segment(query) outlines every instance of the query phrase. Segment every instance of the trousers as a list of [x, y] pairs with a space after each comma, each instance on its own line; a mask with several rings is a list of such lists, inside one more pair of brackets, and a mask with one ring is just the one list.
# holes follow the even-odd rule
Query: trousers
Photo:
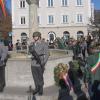
[[44, 80], [43, 75], [43, 71], [41, 67], [37, 67], [31, 66], [31, 69], [33, 78], [35, 85], [36, 90], [38, 88], [39, 88], [39, 92], [42, 93], [43, 91]]
[[0, 68], [0, 90], [2, 90], [4, 88], [5, 84], [5, 67], [1, 67], [3, 68]]

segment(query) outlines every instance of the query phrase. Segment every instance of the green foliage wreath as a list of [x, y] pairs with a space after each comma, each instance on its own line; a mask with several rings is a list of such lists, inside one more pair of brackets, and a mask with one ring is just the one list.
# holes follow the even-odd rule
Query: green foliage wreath
[[56, 85], [59, 85], [60, 74], [63, 73], [67, 73], [68, 69], [68, 68], [67, 64], [59, 63], [54, 69], [54, 78]]

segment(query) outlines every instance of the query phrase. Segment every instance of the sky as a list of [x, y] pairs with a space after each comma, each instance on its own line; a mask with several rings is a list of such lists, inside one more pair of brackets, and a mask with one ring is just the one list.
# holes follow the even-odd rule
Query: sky
[[[99, 9], [100, 11], [100, 0], [92, 0], [93, 4], [94, 2], [95, 9]], [[8, 9], [11, 10], [11, 0], [6, 0], [6, 4]]]
[[99, 9], [100, 11], [100, 0], [92, 0], [93, 4], [94, 2], [95, 9]]
[[11, 10], [11, 0], [6, 0], [6, 5], [9, 10]]

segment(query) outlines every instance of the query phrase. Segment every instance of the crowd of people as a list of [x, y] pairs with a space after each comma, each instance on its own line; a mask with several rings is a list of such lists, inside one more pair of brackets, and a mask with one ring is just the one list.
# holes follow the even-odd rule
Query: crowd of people
[[[59, 79], [59, 87], [60, 85], [58, 100], [73, 100], [73, 98], [70, 94], [71, 90], [72, 91], [77, 95], [77, 100], [99, 100], [100, 98], [100, 60], [100, 53], [95, 50], [94, 47], [94, 40], [92, 40], [90, 35], [88, 35], [86, 40], [83, 36], [80, 40], [71, 40], [67, 43], [71, 48], [73, 52], [73, 60], [69, 62], [69, 67], [66, 71], [66, 72], [60, 74]], [[48, 45], [46, 41], [45, 43], [45, 40], [41, 38], [41, 33], [39, 32], [34, 32], [33, 35], [33, 39], [32, 43], [30, 43], [29, 47], [29, 51], [32, 56], [31, 61], [31, 70], [35, 85], [35, 89], [32, 89], [33, 98], [34, 97], [36, 93], [37, 94], [41, 96], [43, 95], [44, 80], [43, 76], [45, 69], [45, 65], [47, 62], [49, 56]], [[5, 81], [5, 68], [7, 60], [7, 56], [8, 52], [6, 48], [0, 44], [0, 83], [0, 92], [3, 92], [3, 90], [6, 84]], [[19, 39], [16, 44], [16, 49], [19, 50], [21, 49], [21, 43], [20, 45]], [[26, 45], [23, 41], [22, 45], [22, 49], [26, 49]], [[87, 90], [89, 95], [89, 99], [86, 95], [84, 89], [88, 89]], [[77, 62], [78, 66], [78, 67], [76, 66], [74, 62]], [[83, 90], [82, 87], [84, 84], [84, 88]], [[5, 65], [2, 65], [4, 61]], [[92, 70], [92, 67], [96, 67], [94, 68]], [[33, 99], [34, 100], [37, 98]], [[3, 49], [4, 48], [6, 49]]]
[[21, 44], [20, 40], [17, 40], [16, 44], [16, 48], [17, 52], [21, 51], [22, 50], [27, 50], [27, 42], [25, 41], [24, 40]]
[[[69, 62], [69, 68], [67, 72], [66, 73], [68, 74], [67, 77], [65, 73], [66, 79], [66, 81], [65, 82], [63, 78], [61, 79], [60, 79], [59, 83], [60, 87], [59, 96], [58, 100], [73, 100], [73, 99], [70, 94], [71, 89], [69, 88], [69, 84], [71, 88], [72, 87], [73, 92], [77, 95], [77, 100], [99, 100], [100, 98], [100, 65], [96, 63], [99, 63], [100, 56], [99, 56], [100, 54], [99, 53], [100, 51], [95, 49], [95, 44], [96, 46], [98, 45], [96, 44], [95, 43], [95, 40], [91, 39], [91, 36], [89, 35], [88, 34], [87, 39], [83, 38], [82, 38], [79, 40], [74, 40], [69, 43], [69, 44], [71, 47], [73, 51], [73, 60]], [[87, 97], [85, 92], [84, 89], [86, 90], [89, 95], [89, 97]], [[68, 75], [71, 82], [71, 85], [67, 78]], [[75, 65], [74, 62], [77, 62], [78, 64], [79, 65]], [[84, 88], [82, 91], [82, 83], [84, 86]], [[96, 68], [91, 68], [94, 67]], [[66, 83], [67, 81], [67, 85]]]

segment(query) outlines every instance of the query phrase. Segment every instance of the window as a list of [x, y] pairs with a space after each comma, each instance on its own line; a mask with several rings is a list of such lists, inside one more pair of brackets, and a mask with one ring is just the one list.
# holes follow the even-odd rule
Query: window
[[48, 33], [48, 39], [50, 43], [53, 43], [56, 38], [56, 36], [55, 32], [52, 31]]
[[78, 6], [82, 5], [82, 0], [77, 0], [77, 4]]
[[84, 35], [83, 31], [78, 31], [77, 34], [77, 40], [79, 40], [84, 37]]
[[53, 7], [53, 0], [48, 0], [48, 7]]
[[63, 23], [67, 23], [68, 21], [68, 16], [66, 15], [61, 16], [63, 17]]
[[53, 15], [49, 15], [48, 18], [48, 22], [49, 24], [53, 24], [54, 23], [54, 19]]
[[67, 0], [62, 0], [62, 6], [67, 6]]
[[64, 41], [67, 42], [68, 41], [70, 37], [70, 33], [68, 31], [64, 31], [63, 34]]
[[22, 44], [25, 43], [26, 45], [27, 41], [27, 34], [23, 32], [22, 34], [21, 32], [21, 40]]
[[83, 22], [83, 18], [82, 14], [77, 14], [77, 22]]
[[20, 0], [20, 8], [25, 8], [25, 0]]
[[21, 19], [21, 24], [25, 24], [26, 20], [25, 22], [25, 16], [22, 16]]

